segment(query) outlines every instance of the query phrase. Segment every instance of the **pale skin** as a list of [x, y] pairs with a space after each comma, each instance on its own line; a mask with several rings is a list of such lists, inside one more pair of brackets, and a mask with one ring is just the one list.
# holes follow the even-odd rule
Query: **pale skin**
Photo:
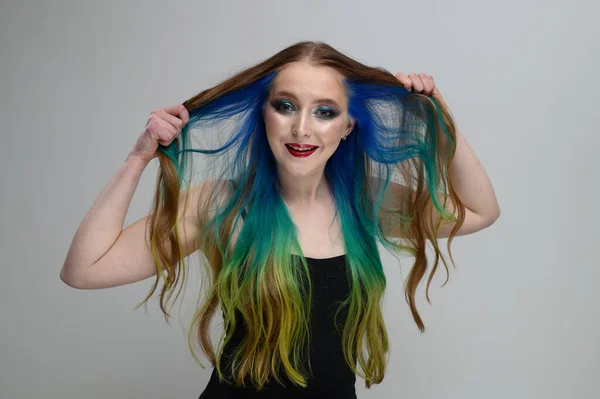
[[[277, 76], [264, 111], [265, 123], [269, 144], [278, 163], [278, 168], [283, 190], [282, 196], [299, 233], [298, 239], [303, 253], [308, 258], [327, 258], [345, 253], [338, 217], [334, 221], [335, 205], [332, 194], [326, 184], [323, 173], [327, 159], [334, 153], [344, 136], [351, 134], [355, 122], [347, 113], [347, 103], [340, 74], [332, 69], [301, 62], [287, 65]], [[61, 279], [72, 287], [82, 289], [101, 289], [128, 284], [143, 280], [156, 274], [156, 267], [149, 248], [145, 226], [147, 216], [124, 228], [125, 217], [143, 170], [156, 155], [158, 143], [167, 145], [179, 135], [183, 126], [189, 121], [189, 114], [181, 104], [153, 111], [143, 132], [129, 156], [100, 194], [77, 229], [60, 274]], [[457, 145], [452, 174], [458, 195], [467, 208], [466, 218], [457, 235], [471, 234], [489, 226], [500, 216], [500, 209], [491, 184], [484, 169], [460, 132], [457, 132]], [[187, 194], [189, 205], [185, 216], [180, 213], [181, 221], [179, 231], [186, 257], [197, 250], [194, 243], [198, 228], [194, 204], [201, 198], [203, 184], [215, 184], [208, 182], [193, 187]], [[439, 101], [443, 100], [430, 75], [397, 73], [396, 77], [407, 89], [436, 97]], [[320, 148], [308, 158], [293, 158], [284, 145], [289, 142], [314, 144]], [[409, 193], [406, 187], [393, 183], [384, 201], [391, 201]], [[440, 228], [439, 237], [448, 237], [453, 226], [447, 223]], [[399, 237], [399, 231], [385, 231], [389, 237]], [[239, 230], [233, 236], [234, 244]], [[330, 119], [332, 109], [336, 115]], [[331, 100], [324, 104], [322, 98]]]

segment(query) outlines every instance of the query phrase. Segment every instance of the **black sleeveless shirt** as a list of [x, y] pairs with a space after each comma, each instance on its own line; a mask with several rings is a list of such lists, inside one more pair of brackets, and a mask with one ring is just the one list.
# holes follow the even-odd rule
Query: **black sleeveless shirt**
[[[252, 386], [236, 387], [225, 382], [219, 383], [217, 369], [213, 369], [209, 382], [199, 399], [228, 398], [284, 398], [288, 399], [301, 398], [356, 399], [355, 385], [356, 377], [346, 362], [343, 355], [341, 335], [347, 314], [341, 311], [338, 317], [339, 333], [334, 324], [334, 317], [339, 303], [349, 295], [349, 286], [346, 275], [346, 256], [342, 255], [330, 258], [306, 258], [309, 268], [312, 286], [312, 297], [310, 327], [311, 334], [310, 347], [310, 363], [313, 374], [308, 376], [306, 388], [299, 387], [284, 379], [285, 387], [272, 380], [259, 392]], [[223, 356], [232, 355], [234, 347], [231, 343], [239, 342], [240, 336], [235, 336], [224, 349]]]

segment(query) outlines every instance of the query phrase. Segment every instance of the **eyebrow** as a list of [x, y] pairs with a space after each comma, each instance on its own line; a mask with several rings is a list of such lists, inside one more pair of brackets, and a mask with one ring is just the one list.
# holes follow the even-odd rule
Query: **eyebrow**
[[[340, 106], [335, 100], [327, 98], [321, 98], [323, 99], [318, 99], [313, 102], [314, 104], [318, 103], [323, 104], [327, 104], [335, 106], [339, 108], [341, 108]], [[274, 96], [287, 96], [292, 98], [298, 102], [298, 98], [292, 93], [284, 90], [280, 90], [275, 93]]]

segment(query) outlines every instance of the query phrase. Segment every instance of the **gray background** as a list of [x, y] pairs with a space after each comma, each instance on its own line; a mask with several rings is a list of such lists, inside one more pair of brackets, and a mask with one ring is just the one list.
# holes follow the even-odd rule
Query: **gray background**
[[[360, 61], [407, 73], [432, 73], [461, 130], [491, 177], [503, 214], [493, 226], [474, 235], [458, 237], [453, 246], [457, 268], [444, 288], [445, 273], [440, 270], [430, 291], [432, 306], [426, 304], [424, 285], [418, 292], [418, 306], [428, 330], [420, 335], [404, 301], [402, 285], [411, 263], [404, 261], [401, 270], [390, 254], [382, 253], [389, 280], [385, 309], [392, 349], [385, 381], [367, 391], [361, 378], [357, 383], [359, 398], [600, 398], [599, 336], [598, 193], [599, 169], [595, 156], [600, 145], [598, 126], [598, 7], [593, 1], [518, 1], [488, 2], [466, 0], [447, 2], [352, 1], [254, 2], [211, 1], [175, 2], [141, 1], [3, 1], [0, 10], [1, 231], [0, 328], [0, 398], [198, 398], [211, 372], [198, 367], [187, 350], [186, 331], [194, 291], [187, 290], [184, 310], [174, 307], [171, 326], [166, 324], [153, 298], [147, 312], [132, 309], [146, 294], [154, 278], [129, 286], [93, 291], [74, 290], [60, 281], [59, 272], [74, 233], [89, 207], [131, 150], [152, 109], [181, 102], [209, 86], [299, 40], [323, 40]], [[126, 220], [127, 225], [144, 216], [150, 209], [158, 163], [152, 162], [144, 173]]]

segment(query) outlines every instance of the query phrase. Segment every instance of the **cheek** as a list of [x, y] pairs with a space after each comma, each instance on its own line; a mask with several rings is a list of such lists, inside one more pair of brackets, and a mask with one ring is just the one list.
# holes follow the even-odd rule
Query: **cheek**
[[283, 134], [286, 130], [285, 129], [289, 127], [289, 122], [285, 118], [278, 114], [268, 110], [266, 110], [264, 116], [265, 128], [268, 136], [274, 136]]
[[337, 121], [332, 123], [323, 123], [316, 126], [314, 132], [320, 139], [325, 145], [333, 145], [337, 146], [339, 141], [342, 138], [343, 124]]
[[279, 144], [283, 135], [286, 130], [285, 126], [279, 115], [271, 111], [266, 110], [264, 114], [264, 120], [266, 137], [270, 147], [273, 154], [277, 160], [281, 161], [281, 156], [279, 155], [281, 150]]

